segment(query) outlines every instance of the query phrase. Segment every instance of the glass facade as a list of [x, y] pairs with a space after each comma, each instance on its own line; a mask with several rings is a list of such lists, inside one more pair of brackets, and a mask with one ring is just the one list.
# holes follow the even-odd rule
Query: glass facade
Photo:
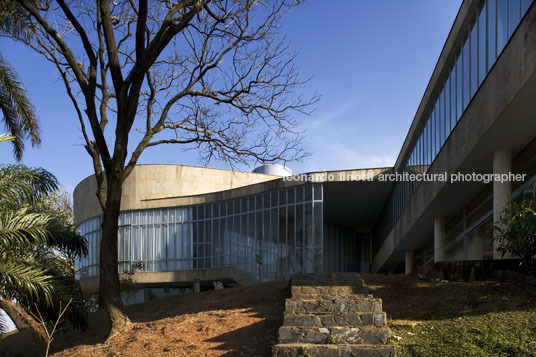
[[[127, 211], [121, 212], [119, 220], [118, 257], [120, 272], [137, 271], [167, 271], [212, 268], [234, 266], [257, 278], [261, 275], [263, 281], [288, 278], [294, 273], [323, 271], [323, 211], [322, 184], [299, 186], [232, 200], [196, 206]], [[78, 228], [89, 241], [89, 254], [78, 262], [80, 276], [97, 276], [101, 233], [100, 228], [101, 216], [84, 221]]]
[[[531, 4], [534, 0], [486, 0], [481, 3], [469, 24], [464, 37], [459, 45], [457, 54], [448, 73], [436, 91], [436, 97], [432, 99], [426, 120], [421, 125], [420, 131], [415, 135], [413, 145], [400, 168], [400, 172], [421, 173], [426, 172], [438, 154], [449, 135], [467, 107], [488, 73]], [[387, 228], [386, 232], [390, 232], [412, 195], [418, 187], [419, 182], [413, 182], [409, 184], [402, 182], [397, 182], [389, 199], [386, 206], [386, 218]]]

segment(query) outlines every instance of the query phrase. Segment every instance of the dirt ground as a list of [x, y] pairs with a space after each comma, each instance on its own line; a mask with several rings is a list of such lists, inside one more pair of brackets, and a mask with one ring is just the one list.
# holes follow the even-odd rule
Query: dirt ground
[[[192, 356], [271, 356], [271, 346], [277, 342], [277, 332], [282, 323], [284, 305], [284, 301], [288, 294], [288, 281], [278, 281], [247, 288], [234, 288], [155, 300], [148, 303], [128, 307], [128, 315], [134, 321], [130, 330], [108, 341], [104, 340], [109, 330], [104, 321], [104, 315], [100, 313], [90, 317], [90, 329], [83, 332], [68, 332], [58, 336], [54, 342], [52, 350], [55, 357], [66, 356]], [[8, 336], [0, 340], [0, 356], [44, 356], [43, 344], [25, 332]]]

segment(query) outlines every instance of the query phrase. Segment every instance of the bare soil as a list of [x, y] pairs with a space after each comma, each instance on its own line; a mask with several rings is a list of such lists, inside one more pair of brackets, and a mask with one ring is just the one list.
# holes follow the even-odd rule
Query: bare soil
[[[102, 312], [90, 315], [90, 329], [84, 332], [68, 331], [56, 337], [52, 349], [54, 357], [67, 356], [189, 356], [271, 356], [271, 346], [277, 342], [277, 332], [282, 323], [285, 298], [288, 294], [288, 281], [277, 281], [250, 287], [233, 288], [154, 300], [149, 303], [129, 306], [127, 312], [133, 323], [128, 331], [105, 341], [109, 328]], [[44, 345], [28, 330], [0, 338], [0, 356], [44, 356]]]

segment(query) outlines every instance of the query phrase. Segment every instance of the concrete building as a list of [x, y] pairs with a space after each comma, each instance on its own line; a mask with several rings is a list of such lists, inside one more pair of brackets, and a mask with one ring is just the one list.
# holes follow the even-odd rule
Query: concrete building
[[[536, 183], [536, 24], [536, 8], [530, 0], [465, 0], [462, 4], [417, 111], [394, 167], [326, 172], [287, 176], [290, 172], [272, 167], [250, 173], [171, 165], [139, 165], [125, 182], [120, 219], [119, 246], [119, 272], [135, 271], [134, 281], [149, 286], [190, 286], [193, 279], [243, 284], [289, 277], [293, 273], [318, 271], [411, 272], [414, 266], [449, 260], [475, 260], [500, 259], [493, 245], [491, 226], [509, 200], [521, 198]], [[95, 196], [95, 180], [91, 175], [78, 185], [74, 193], [76, 223], [90, 243], [90, 254], [79, 263], [81, 281], [85, 292], [95, 292], [97, 287], [101, 211]]]

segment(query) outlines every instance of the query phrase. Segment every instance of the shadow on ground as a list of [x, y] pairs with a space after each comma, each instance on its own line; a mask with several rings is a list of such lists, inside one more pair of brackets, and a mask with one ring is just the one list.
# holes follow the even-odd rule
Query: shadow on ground
[[396, 275], [390, 276], [365, 274], [361, 276], [372, 295], [382, 298], [384, 310], [390, 319], [413, 320], [434, 320], [451, 319], [460, 317], [480, 315], [494, 312], [517, 311], [525, 311], [531, 309], [536, 309], [536, 287], [514, 282], [501, 282], [496, 280], [473, 282], [433, 282], [423, 281], [414, 276]]
[[[289, 293], [287, 281], [277, 281], [250, 287], [234, 288], [158, 299], [142, 304], [127, 307], [127, 312], [133, 323], [132, 329], [106, 344], [105, 341], [109, 330], [103, 310], [90, 315], [90, 329], [84, 332], [68, 331], [56, 337], [52, 350], [55, 356], [146, 356], [150, 355], [189, 356], [245, 356], [271, 356], [271, 347], [277, 340], [277, 332], [282, 323], [284, 302]], [[0, 339], [0, 355], [19, 356], [44, 356], [44, 346], [31, 331], [24, 331]]]

